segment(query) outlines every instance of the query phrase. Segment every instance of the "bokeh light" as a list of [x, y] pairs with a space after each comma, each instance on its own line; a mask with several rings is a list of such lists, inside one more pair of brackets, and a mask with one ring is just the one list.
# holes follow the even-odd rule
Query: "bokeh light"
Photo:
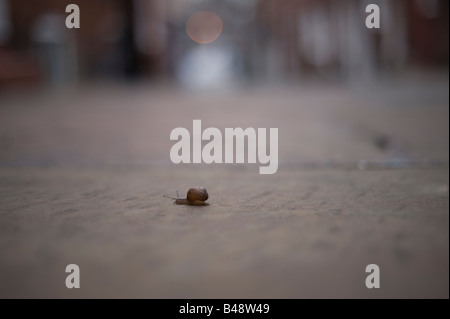
[[220, 35], [223, 29], [223, 24], [222, 20], [216, 13], [207, 11], [201, 11], [193, 14], [188, 20], [186, 24], [186, 31], [190, 38], [194, 41], [198, 43], [205, 44], [210, 43], [216, 40]]

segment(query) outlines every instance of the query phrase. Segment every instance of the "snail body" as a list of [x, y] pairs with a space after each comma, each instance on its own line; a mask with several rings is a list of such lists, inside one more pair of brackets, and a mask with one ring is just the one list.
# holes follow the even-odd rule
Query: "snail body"
[[205, 203], [209, 196], [207, 191], [205, 188], [201, 187], [194, 187], [196, 188], [191, 188], [188, 190], [186, 198], [172, 198], [176, 200], [175, 201], [174, 203], [178, 205], [184, 205], [203, 206], [208, 205], [208, 203]]

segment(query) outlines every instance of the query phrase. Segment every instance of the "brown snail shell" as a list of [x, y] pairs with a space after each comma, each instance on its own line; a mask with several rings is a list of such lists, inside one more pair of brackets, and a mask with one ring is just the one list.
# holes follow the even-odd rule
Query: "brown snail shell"
[[186, 198], [177, 198], [175, 201], [176, 204], [181, 205], [194, 205], [198, 206], [209, 205], [205, 202], [209, 197], [208, 193], [206, 189], [202, 187], [194, 187], [196, 188], [191, 188], [188, 190]]

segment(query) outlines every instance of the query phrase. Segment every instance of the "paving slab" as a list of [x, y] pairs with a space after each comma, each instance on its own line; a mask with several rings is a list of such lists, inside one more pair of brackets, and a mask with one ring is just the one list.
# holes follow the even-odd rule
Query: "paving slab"
[[[63, 298], [137, 297], [152, 298], [307, 298], [311, 297], [366, 298], [449, 298], [449, 256], [448, 83], [439, 80], [418, 86], [401, 84], [362, 90], [320, 85], [265, 87], [250, 87], [222, 92], [189, 92], [176, 88], [148, 84], [124, 85], [103, 85], [52, 92], [42, 91], [0, 96], [0, 297]], [[256, 127], [279, 127], [279, 169], [274, 175], [258, 175], [259, 164], [173, 164], [168, 156], [173, 142], [168, 138], [172, 129], [182, 127], [192, 130], [193, 119], [201, 119], [203, 127]], [[210, 194], [209, 207], [178, 206], [165, 196], [183, 195], [191, 186], [205, 186]], [[65, 288], [65, 266], [74, 263], [81, 268], [81, 289]], [[380, 266], [381, 289], [367, 289], [365, 267], [372, 262]]]

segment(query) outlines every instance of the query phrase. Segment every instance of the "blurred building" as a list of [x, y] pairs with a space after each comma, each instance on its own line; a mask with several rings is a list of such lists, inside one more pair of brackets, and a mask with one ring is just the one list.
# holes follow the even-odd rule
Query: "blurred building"
[[[248, 81], [286, 81], [318, 78], [347, 81], [376, 78], [380, 75], [392, 75], [412, 67], [431, 68], [448, 67], [449, 45], [448, 0], [379, 0], [184, 0], [79, 0], [67, 2], [56, 0], [43, 0], [36, 2], [24, 0], [0, 0], [0, 89], [47, 83], [56, 86], [63, 84], [94, 79], [123, 79], [146, 78], [178, 80], [184, 83], [215, 83], [219, 85], [236, 78]], [[186, 32], [186, 23], [193, 14], [200, 11], [212, 11], [220, 18], [222, 25], [218, 29], [217, 39], [207, 44], [202, 44]], [[381, 11], [381, 29], [367, 29], [365, 25], [365, 6], [371, 3], [379, 4]], [[81, 29], [65, 29], [65, 7], [70, 3], [78, 4], [81, 11]], [[205, 18], [195, 21], [195, 32], [212, 32], [213, 27]]]

